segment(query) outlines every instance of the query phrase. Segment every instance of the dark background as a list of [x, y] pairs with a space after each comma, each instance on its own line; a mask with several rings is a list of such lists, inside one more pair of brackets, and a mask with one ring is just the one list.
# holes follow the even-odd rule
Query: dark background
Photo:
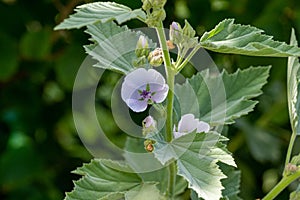
[[[73, 186], [72, 180], [80, 178], [70, 172], [92, 158], [79, 139], [73, 122], [71, 102], [73, 82], [78, 69], [85, 56], [82, 45], [89, 43], [87, 35], [82, 30], [62, 31], [53, 31], [53, 27], [73, 12], [74, 6], [92, 1], [69, 0], [1, 0], [0, 5], [1, 26], [0, 30], [0, 199], [15, 200], [23, 199], [38, 200], [63, 199], [65, 191], [71, 191]], [[261, 198], [276, 182], [280, 178], [290, 135], [290, 128], [287, 109], [286, 90], [286, 69], [287, 59], [279, 58], [263, 58], [210, 53], [218, 66], [232, 72], [239, 68], [246, 68], [252, 65], [273, 65], [269, 82], [264, 88], [264, 94], [259, 97], [260, 102], [251, 114], [238, 120], [236, 124], [229, 127], [227, 135], [230, 139], [228, 146], [242, 172], [241, 195], [242, 199], [250, 199]], [[268, 35], [273, 35], [275, 40], [289, 42], [290, 31], [293, 26], [298, 34], [300, 30], [300, 4], [291, 0], [185, 0], [168, 0], [166, 7], [167, 17], [165, 24], [166, 28], [174, 20], [183, 24], [185, 17], [197, 31], [198, 35], [213, 28], [217, 23], [225, 18], [236, 18], [236, 23], [250, 24], [264, 30]], [[107, 73], [101, 83], [107, 89], [98, 91], [97, 99], [98, 109], [107, 115], [110, 121], [110, 94], [119, 75], [112, 73]], [[121, 146], [124, 142], [123, 138], [119, 139], [119, 130], [109, 123], [112, 136]], [[140, 1], [117, 0], [119, 2], [136, 9], [142, 5]], [[288, 193], [297, 185], [292, 185], [280, 195], [277, 199], [288, 199]], [[137, 21], [133, 21], [127, 24], [131, 27], [144, 26]], [[294, 149], [299, 153], [299, 140]]]

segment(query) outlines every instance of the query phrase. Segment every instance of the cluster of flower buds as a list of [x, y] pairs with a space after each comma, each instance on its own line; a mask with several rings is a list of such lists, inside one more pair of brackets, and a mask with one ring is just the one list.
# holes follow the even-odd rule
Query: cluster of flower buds
[[170, 41], [177, 45], [187, 46], [185, 47], [190, 48], [191, 48], [195, 46], [198, 42], [198, 38], [194, 36], [196, 35], [196, 33], [195, 31], [189, 23], [185, 19], [185, 26], [182, 28], [179, 23], [175, 22], [174, 22], [170, 25], [170, 29], [169, 33]]
[[156, 48], [156, 49], [149, 53], [148, 60], [148, 61], [150, 64], [151, 65], [155, 67], [156, 67], [160, 66], [163, 62], [163, 53], [161, 48]]
[[142, 8], [146, 11], [147, 15], [146, 23], [151, 27], [155, 27], [159, 26], [159, 23], [165, 19], [166, 15], [166, 14], [163, 8], [166, 2], [166, 0], [142, 0], [143, 5]]
[[141, 66], [145, 64], [146, 64], [148, 55], [149, 55], [150, 50], [149, 48], [149, 44], [145, 36], [141, 35], [139, 38], [139, 39], [136, 46], [135, 53], [136, 54], [138, 58], [135, 61], [134, 59], [133, 65], [137, 67]]
[[[143, 129], [143, 135], [145, 136], [149, 134], [154, 133], [157, 131], [157, 127], [156, 122], [153, 118], [153, 117], [149, 115], [142, 121]], [[156, 142], [150, 139], [146, 139], [144, 142], [144, 146], [146, 150], [146, 151], [151, 152], [154, 150], [154, 146], [152, 145]]]

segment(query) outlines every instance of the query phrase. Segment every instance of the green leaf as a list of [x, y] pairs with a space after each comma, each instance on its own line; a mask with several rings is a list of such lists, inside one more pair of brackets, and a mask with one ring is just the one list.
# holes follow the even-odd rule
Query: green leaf
[[[295, 134], [300, 135], [300, 125], [299, 121], [300, 109], [300, 70], [300, 65], [299, 61], [297, 57], [289, 57], [288, 59], [287, 80], [287, 89], [288, 103], [289, 113], [292, 129]], [[292, 30], [290, 42], [291, 45], [298, 46], [298, 43], [295, 34], [294, 30]]]
[[136, 18], [144, 21], [146, 17], [145, 13], [140, 9], [133, 10], [127, 6], [119, 4], [112, 2], [96, 2], [94, 3], [90, 3], [79, 6], [75, 8], [76, 13], [72, 15], [54, 28], [54, 30], [67, 29], [80, 28], [87, 25], [93, 24], [99, 22], [104, 23], [108, 21], [116, 20], [120, 24], [128, 20]]
[[223, 53], [240, 54], [244, 55], [257, 56], [268, 56], [279, 57], [296, 56], [300, 56], [300, 49], [297, 47], [288, 45], [283, 42], [274, 41], [272, 37], [267, 35], [263, 34], [263, 30], [247, 25], [234, 24], [234, 19], [225, 19], [217, 25], [214, 29], [209, 32], [204, 33], [200, 40], [200, 45], [204, 48], [213, 51]]
[[[226, 155], [224, 154], [223, 147], [219, 144], [227, 139], [215, 132], [203, 133], [197, 133], [193, 132], [173, 140], [169, 143], [165, 142], [164, 138], [159, 134], [152, 136], [151, 139], [155, 140], [154, 149], [154, 156], [163, 164], [177, 159], [178, 171], [178, 175], [184, 177], [188, 182], [188, 187], [196, 191], [199, 197], [212, 200], [220, 200], [223, 187], [221, 183], [221, 179], [226, 177], [219, 168], [217, 164], [218, 161], [226, 163], [235, 166], [233, 158], [229, 159], [230, 154]], [[221, 150], [216, 150], [214, 149], [221, 147]]]
[[137, 189], [139, 190], [134, 189], [130, 191], [125, 194], [125, 200], [163, 200], [163, 196], [161, 196], [160, 192], [154, 184], [145, 183], [138, 188]]
[[[126, 195], [130, 195], [131, 192], [139, 192], [140, 189], [145, 192], [145, 188], [141, 185], [142, 181], [140, 177], [132, 171], [132, 169], [128, 166], [119, 162], [109, 160], [99, 159], [94, 159], [88, 164], [83, 165], [82, 167], [74, 171], [74, 173], [84, 176], [79, 180], [75, 182], [75, 186], [73, 191], [66, 194], [66, 200], [93, 200], [97, 199], [102, 200], [107, 199], [114, 200], [118, 200], [125, 197]], [[156, 185], [157, 183], [153, 183], [146, 182], [145, 185], [153, 190], [152, 185]]]
[[266, 82], [269, 74], [270, 66], [266, 67], [251, 67], [244, 70], [239, 70], [231, 75], [224, 71], [220, 74], [215, 74], [211, 73], [207, 70], [201, 72], [186, 81], [184, 84], [175, 86], [175, 94], [177, 98], [177, 102], [175, 104], [176, 113], [181, 116], [185, 114], [191, 113], [201, 120], [209, 123], [212, 125], [220, 125], [233, 123], [235, 119], [252, 111], [255, 106], [258, 102], [249, 99], [259, 96], [262, 92], [261, 89]]
[[17, 72], [18, 68], [19, 59], [18, 54], [17, 41], [8, 35], [1, 33], [0, 34], [0, 44], [1, 42], [0, 51], [1, 51], [0, 58], [1, 71], [0, 76], [0, 80], [3, 81], [7, 80]]
[[251, 154], [257, 161], [264, 162], [271, 162], [275, 163], [280, 160], [281, 153], [280, 148], [280, 139], [267, 130], [257, 126], [245, 120], [241, 119], [239, 119], [236, 124], [236, 125], [242, 132], [246, 138], [246, 140], [249, 150]]
[[241, 199], [238, 195], [240, 191], [239, 189], [240, 187], [241, 172], [239, 170], [235, 170], [233, 167], [220, 163], [218, 163], [222, 171], [227, 177], [226, 179], [222, 179], [221, 182], [225, 189], [223, 190], [222, 191], [222, 195], [224, 200], [239, 200]]
[[[91, 40], [95, 42], [95, 44], [85, 46], [86, 52], [99, 62], [94, 66], [102, 68], [108, 69], [123, 73], [127, 73], [134, 69], [133, 62], [137, 57], [135, 54], [136, 45], [140, 35], [143, 33], [139, 32], [134, 32], [130, 30], [125, 26], [120, 27], [111, 21], [106, 23], [101, 23], [97, 24], [89, 25], [86, 32], [92, 36]], [[149, 48], [155, 48], [156, 44], [151, 41], [148, 38]]]

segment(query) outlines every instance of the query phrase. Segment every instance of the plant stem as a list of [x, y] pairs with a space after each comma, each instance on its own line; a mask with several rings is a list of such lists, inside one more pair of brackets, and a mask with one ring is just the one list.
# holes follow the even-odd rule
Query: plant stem
[[182, 63], [178, 63], [181, 65], [174, 67], [176, 68], [178, 72], [182, 70], [184, 67], [190, 60], [194, 55], [201, 47], [200, 45], [199, 45], [195, 47], [186, 58]]
[[296, 137], [297, 135], [293, 132], [292, 136], [291, 136], [289, 144], [287, 153], [286, 157], [285, 166], [290, 162], [292, 151]]
[[[156, 28], [157, 33], [161, 47], [163, 52], [163, 56], [165, 69], [167, 81], [167, 83], [169, 87], [169, 91], [167, 97], [167, 108], [166, 129], [166, 140], [167, 142], [171, 142], [173, 138], [173, 134], [172, 130], [173, 126], [173, 111], [174, 87], [175, 77], [176, 71], [173, 70], [173, 68], [170, 57], [169, 51], [167, 46], [166, 39], [162, 22], [161, 22], [160, 26]], [[168, 188], [166, 192], [166, 196], [172, 199], [174, 194], [176, 179], [176, 164], [177, 163], [173, 162], [169, 164], [169, 173]]]
[[300, 177], [300, 171], [298, 171], [288, 176], [283, 177], [279, 183], [261, 200], [272, 200], [283, 190], [291, 183]]

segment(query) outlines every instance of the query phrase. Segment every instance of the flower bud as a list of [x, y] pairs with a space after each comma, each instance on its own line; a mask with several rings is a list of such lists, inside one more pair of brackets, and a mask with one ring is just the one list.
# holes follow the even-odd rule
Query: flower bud
[[149, 52], [149, 45], [147, 40], [145, 36], [141, 35], [139, 38], [138, 42], [137, 43], [135, 52], [138, 58], [139, 57], [148, 56]]
[[133, 66], [136, 67], [140, 67], [146, 64], [147, 62], [147, 57], [145, 56], [141, 56], [143, 57], [140, 57], [133, 61]]
[[156, 48], [155, 50], [149, 53], [148, 60], [150, 64], [151, 65], [155, 67], [156, 67], [160, 66], [163, 62], [163, 58], [162, 49], [160, 48]]
[[150, 27], [157, 27], [159, 26], [161, 21], [162, 21], [166, 18], [166, 14], [164, 9], [154, 9], [151, 14], [148, 15], [146, 21], [147, 25]]
[[154, 10], [155, 9], [159, 9], [163, 7], [164, 7], [164, 6], [166, 2], [166, 0], [151, 0], [151, 2]]
[[176, 22], [172, 22], [171, 26], [170, 24], [170, 29], [169, 33], [170, 41], [171, 41], [175, 44], [179, 44], [182, 40], [182, 29], [179, 23]]
[[155, 149], [154, 148], [153, 144], [155, 144], [155, 141], [148, 139], [144, 141], [144, 146], [146, 150], [146, 151], [151, 152]]
[[284, 175], [288, 176], [289, 175], [293, 174], [299, 170], [299, 168], [294, 164], [288, 163], [285, 168], [284, 173]]
[[143, 5], [142, 6], [143, 10], [145, 10], [146, 11], [151, 9], [152, 8], [152, 4], [151, 4], [150, 0], [142, 0]]
[[156, 127], [156, 122], [153, 118], [152, 116], [150, 116], [146, 117], [142, 122], [143, 128], [143, 135], [145, 135], [146, 137], [147, 134], [156, 132], [157, 128]]

